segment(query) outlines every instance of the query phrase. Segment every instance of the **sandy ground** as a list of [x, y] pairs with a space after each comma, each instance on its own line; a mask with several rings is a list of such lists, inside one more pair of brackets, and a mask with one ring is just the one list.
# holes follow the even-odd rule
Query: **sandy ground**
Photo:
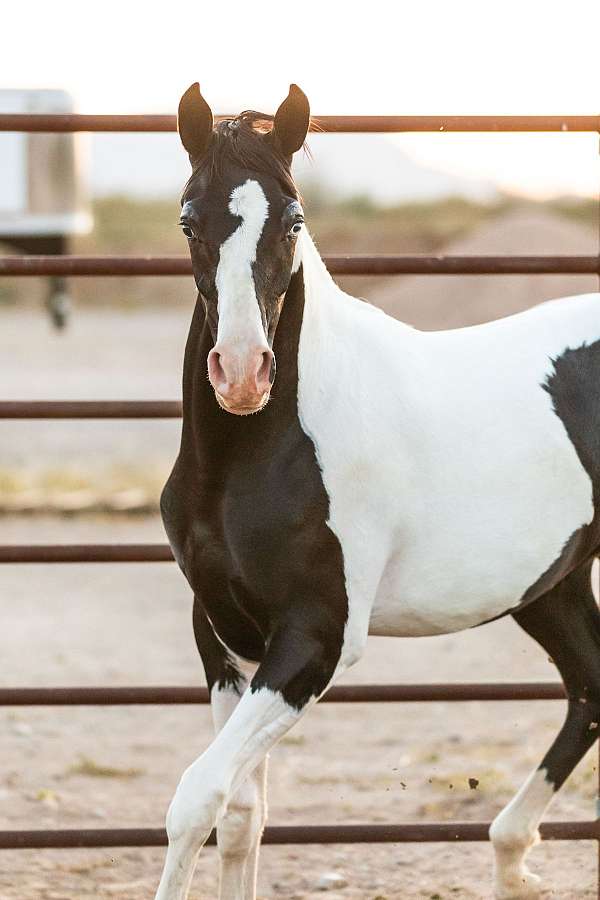
[[[43, 308], [0, 308], [0, 399], [79, 399], [180, 399], [184, 345], [194, 305], [194, 298], [191, 294], [188, 308], [131, 311], [126, 309], [76, 309], [68, 329], [62, 333], [52, 329]], [[177, 452], [180, 423], [175, 420], [130, 421], [88, 420], [43, 422], [45, 421], [6, 421], [0, 422], [0, 465], [7, 468], [66, 467], [97, 471], [110, 464], [137, 465], [169, 464]]]
[[[270, 824], [490, 820], [540, 758], [562, 720], [562, 702], [323, 706], [312, 711], [272, 754], [269, 791]], [[116, 566], [3, 566], [0, 572], [0, 653], [4, 685], [132, 684], [199, 684], [203, 680], [190, 625], [191, 595], [173, 564]], [[210, 710], [202, 707], [2, 709], [1, 828], [159, 826], [181, 771], [211, 740]], [[263, 848], [259, 897], [305, 900], [323, 895], [316, 889], [321, 874], [332, 870], [343, 874], [349, 886], [327, 894], [335, 898], [490, 898], [491, 851], [488, 845], [396, 845]], [[344, 680], [351, 682], [411, 682], [510, 679], [555, 679], [554, 666], [510, 619], [462, 634], [423, 639], [372, 639], [365, 658]], [[1, 853], [0, 896], [3, 900], [86, 900], [115, 897], [142, 900], [153, 897], [163, 856], [163, 850], [112, 849]], [[0, 541], [161, 540], [162, 530], [158, 520], [44, 519], [1, 519]], [[593, 898], [596, 854], [590, 842], [543, 844], [533, 852], [533, 867], [543, 875], [552, 898]], [[593, 813], [595, 758], [591, 753], [552, 807], [552, 818], [589, 818]], [[217, 857], [212, 848], [203, 852], [191, 894], [194, 899], [216, 897]], [[480, 780], [476, 791], [469, 788], [468, 777]]]

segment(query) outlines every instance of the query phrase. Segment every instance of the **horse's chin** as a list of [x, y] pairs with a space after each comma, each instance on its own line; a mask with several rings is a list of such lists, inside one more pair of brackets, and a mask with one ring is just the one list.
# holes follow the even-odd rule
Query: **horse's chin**
[[238, 404], [230, 404], [215, 390], [215, 396], [220, 407], [225, 411], [234, 415], [241, 416], [248, 416], [260, 412], [268, 403], [270, 396], [270, 391], [265, 392], [257, 404], [250, 405]]

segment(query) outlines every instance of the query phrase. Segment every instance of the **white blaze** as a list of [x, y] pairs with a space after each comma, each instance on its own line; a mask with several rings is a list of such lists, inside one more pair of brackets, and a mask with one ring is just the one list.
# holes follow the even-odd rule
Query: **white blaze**
[[217, 341], [219, 345], [234, 344], [237, 350], [243, 352], [245, 347], [252, 348], [266, 345], [266, 339], [257, 299], [252, 271], [252, 265], [256, 258], [257, 247], [268, 215], [269, 204], [262, 188], [257, 181], [248, 179], [245, 183], [235, 188], [230, 197], [229, 210], [233, 215], [241, 217], [242, 221], [238, 227], [221, 246], [216, 276], [219, 315]]

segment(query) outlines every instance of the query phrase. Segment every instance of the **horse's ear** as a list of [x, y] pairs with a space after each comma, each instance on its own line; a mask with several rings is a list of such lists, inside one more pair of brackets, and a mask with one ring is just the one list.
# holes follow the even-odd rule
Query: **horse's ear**
[[177, 127], [182, 142], [192, 161], [199, 159], [206, 151], [213, 128], [213, 117], [211, 109], [201, 94], [198, 81], [189, 87], [181, 98], [178, 109]]
[[291, 83], [288, 96], [279, 107], [275, 116], [272, 133], [277, 140], [281, 150], [286, 157], [291, 157], [293, 153], [300, 149], [306, 137], [310, 121], [310, 109], [307, 97], [297, 85]]

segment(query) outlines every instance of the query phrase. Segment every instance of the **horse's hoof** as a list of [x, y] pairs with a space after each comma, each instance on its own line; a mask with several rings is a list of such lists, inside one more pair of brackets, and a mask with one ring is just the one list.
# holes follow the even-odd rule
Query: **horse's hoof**
[[541, 888], [541, 881], [540, 877], [528, 871], [524, 871], [509, 882], [497, 883], [495, 893], [495, 900], [532, 900], [539, 897]]

